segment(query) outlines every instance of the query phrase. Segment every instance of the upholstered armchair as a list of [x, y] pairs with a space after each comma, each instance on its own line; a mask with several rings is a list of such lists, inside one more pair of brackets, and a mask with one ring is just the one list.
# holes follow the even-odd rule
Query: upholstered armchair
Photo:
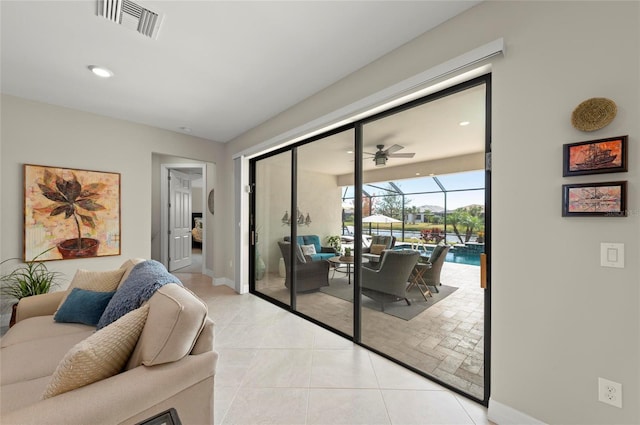
[[403, 300], [409, 305], [411, 304], [406, 295], [407, 282], [411, 273], [419, 258], [419, 252], [411, 250], [387, 250], [383, 256], [378, 269], [362, 268], [362, 294], [381, 303], [382, 310], [384, 311], [384, 303], [393, 302]]
[[362, 257], [369, 261], [366, 267], [377, 269], [379, 265], [383, 251], [391, 249], [395, 246], [396, 238], [395, 236], [386, 236], [374, 235], [369, 246], [362, 249]]
[[[303, 255], [299, 245], [296, 245], [296, 253], [295, 257], [296, 265], [296, 279], [297, 285], [296, 292], [306, 292], [316, 290], [323, 286], [329, 286], [328, 278], [329, 266], [329, 262], [325, 260], [312, 261]], [[292, 278], [291, 275], [291, 258], [290, 254], [292, 245], [288, 242], [278, 242], [279, 247], [283, 257], [285, 264], [286, 275], [285, 280], [285, 287], [290, 288]]]
[[437, 286], [441, 285], [441, 271], [447, 254], [451, 246], [445, 245], [437, 245], [433, 250], [430, 257], [428, 261], [431, 265], [431, 268], [427, 269], [422, 277], [428, 286], [434, 287], [435, 292], [439, 292]]

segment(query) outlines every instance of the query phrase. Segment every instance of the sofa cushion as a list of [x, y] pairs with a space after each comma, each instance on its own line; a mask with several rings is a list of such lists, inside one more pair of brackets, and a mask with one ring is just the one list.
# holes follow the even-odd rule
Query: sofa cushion
[[47, 316], [39, 316], [28, 318], [17, 323], [7, 331], [0, 341], [2, 348], [28, 341], [37, 340], [44, 338], [54, 338], [68, 334], [81, 333], [86, 334], [95, 331], [95, 327], [91, 327], [83, 324], [75, 323], [55, 323], [52, 314]]
[[131, 272], [134, 266], [139, 263], [146, 261], [145, 259], [141, 258], [134, 258], [126, 261], [121, 265], [120, 269], [124, 269], [124, 273], [121, 278], [120, 282], [117, 289], [119, 289], [126, 280]]
[[311, 244], [315, 246], [315, 249], [318, 253], [322, 251], [322, 248], [319, 236], [317, 235], [304, 235], [302, 236], [303, 244], [307, 245]]
[[317, 254], [315, 245], [311, 244], [307, 245], [301, 245], [301, 248], [304, 255], [308, 255], [311, 256]]
[[77, 288], [100, 292], [110, 292], [116, 290], [122, 277], [126, 270], [121, 268], [121, 269], [106, 271], [91, 271], [82, 269], [78, 269], [75, 274], [64, 297], [62, 299], [58, 308], [60, 308], [73, 288]]
[[301, 248], [301, 245], [297, 244], [295, 249], [296, 251], [296, 255], [298, 259], [301, 263], [306, 263], [307, 261], [305, 256]]
[[127, 369], [131, 369], [141, 365], [150, 366], [177, 361], [189, 354], [194, 346], [207, 319], [208, 309], [205, 303], [187, 289], [181, 286], [170, 284], [162, 287], [156, 291], [149, 301], [150, 309], [146, 325], [143, 330], [137, 345], [127, 365]]
[[148, 260], [135, 265], [125, 282], [121, 285], [107, 306], [97, 325], [97, 329], [101, 329], [131, 311], [140, 307], [144, 303], [149, 300], [156, 290], [166, 284], [171, 283], [182, 285], [178, 278], [168, 272], [165, 266], [160, 262], [153, 260]]
[[371, 246], [375, 244], [381, 244], [385, 246], [385, 248], [392, 248], [393, 243], [393, 239], [391, 236], [387, 236], [375, 235], [372, 237]]
[[370, 254], [379, 255], [381, 254], [383, 250], [387, 248], [387, 246], [383, 244], [372, 244], [370, 248]]
[[136, 344], [145, 324], [150, 306], [146, 304], [138, 309], [132, 311], [73, 347], [69, 350], [56, 369], [43, 395], [44, 399], [93, 383], [117, 374], [123, 369]]
[[[51, 375], [70, 348], [79, 342], [89, 337], [95, 332], [95, 328], [85, 326], [86, 331], [28, 341], [2, 348], [2, 361], [0, 361], [0, 382], [3, 386], [7, 384], [38, 378]], [[55, 324], [48, 328], [54, 328], [63, 324]]]
[[5, 414], [11, 411], [30, 406], [40, 400], [43, 392], [49, 383], [52, 376], [48, 375], [41, 378], [26, 380], [2, 386], [2, 397], [0, 397], [0, 411]]
[[62, 323], [82, 323], [87, 325], [96, 326], [107, 305], [115, 293], [115, 291], [109, 292], [98, 292], [77, 288], [73, 288], [62, 305], [58, 309], [54, 316], [54, 321]]

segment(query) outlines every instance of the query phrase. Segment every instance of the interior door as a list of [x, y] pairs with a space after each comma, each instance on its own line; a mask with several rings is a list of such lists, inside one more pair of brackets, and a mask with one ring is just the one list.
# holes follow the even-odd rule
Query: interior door
[[191, 247], [192, 243], [191, 224], [191, 181], [188, 175], [175, 170], [169, 170], [169, 191], [170, 195], [169, 214], [169, 271], [171, 271], [191, 265]]

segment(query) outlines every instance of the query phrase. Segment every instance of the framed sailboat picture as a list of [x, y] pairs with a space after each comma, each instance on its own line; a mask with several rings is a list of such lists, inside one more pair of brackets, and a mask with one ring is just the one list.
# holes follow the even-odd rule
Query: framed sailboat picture
[[626, 201], [627, 181], [616, 181], [614, 182], [607, 182], [576, 184], [567, 184], [563, 186], [562, 216], [566, 217], [575, 216], [627, 217]]
[[627, 172], [627, 153], [628, 135], [616, 137], [568, 144], [563, 145], [563, 177], [580, 175], [623, 172]]

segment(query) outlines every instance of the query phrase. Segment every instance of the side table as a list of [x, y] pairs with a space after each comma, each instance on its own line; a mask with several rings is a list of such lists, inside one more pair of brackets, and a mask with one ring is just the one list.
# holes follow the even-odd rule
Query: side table
[[410, 282], [407, 287], [407, 291], [411, 290], [415, 285], [421, 293], [426, 302], [427, 300], [428, 302], [427, 295], [431, 297], [433, 296], [428, 286], [424, 280], [423, 276], [426, 271], [432, 267], [431, 263], [417, 263], [414, 267], [411, 273], [410, 278]]

